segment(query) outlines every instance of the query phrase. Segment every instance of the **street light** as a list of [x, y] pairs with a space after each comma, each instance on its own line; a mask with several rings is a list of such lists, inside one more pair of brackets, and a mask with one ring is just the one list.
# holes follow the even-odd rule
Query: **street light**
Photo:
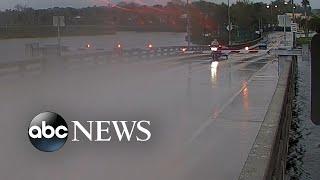
[[291, 0], [292, 10], [292, 17], [294, 23], [295, 21], [295, 7], [296, 9], [294, 2], [294, 0]]
[[[292, 10], [292, 20], [294, 24], [296, 22], [295, 17], [295, 7], [296, 9], [294, 2], [294, 0], [291, 0]], [[296, 45], [296, 34], [294, 31], [292, 35], [293, 35], [293, 46], [295, 49]]]
[[232, 30], [231, 25], [230, 8], [230, 0], [228, 0], [228, 44], [230, 48], [231, 44], [231, 28]]
[[189, 0], [187, 0], [187, 6], [186, 4], [187, 8], [187, 35], [188, 47], [188, 51], [190, 47], [190, 40], [191, 42], [190, 33], [190, 19], [189, 4]]
[[276, 5], [272, 6], [274, 5], [267, 5], [266, 8], [269, 9], [270, 9], [271, 21], [273, 27], [274, 25], [274, 21], [273, 14], [273, 10], [272, 12], [273, 6], [275, 8], [279, 7]]

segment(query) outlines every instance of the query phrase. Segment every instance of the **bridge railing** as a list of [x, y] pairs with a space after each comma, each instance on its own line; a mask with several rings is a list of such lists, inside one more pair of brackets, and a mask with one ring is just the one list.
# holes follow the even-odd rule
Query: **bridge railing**
[[[143, 57], [166, 56], [174, 56], [181, 55], [189, 53], [194, 53], [192, 54], [198, 53], [200, 54], [210, 50], [210, 46], [197, 45], [199, 46], [190, 46], [189, 48], [186, 46], [170, 46], [160, 47], [140, 48], [124, 49], [120, 47], [114, 47], [111, 51], [110, 49], [96, 48], [89, 48], [91, 47], [83, 48], [78, 48], [77, 50], [73, 51], [68, 50], [68, 48], [64, 46], [62, 48], [62, 56], [67, 55], [65, 56], [75, 55], [79, 54], [87, 56], [102, 55], [112, 56], [135, 57]], [[55, 55], [59, 55], [59, 47], [56, 45], [45, 46], [41, 46], [37, 43], [32, 43], [30, 44], [26, 44], [25, 48], [26, 56], [33, 57], [42, 56]]]
[[[67, 64], [76, 62], [78, 63], [82, 61], [87, 63], [89, 61], [94, 64], [101, 64], [105, 63], [109, 61], [120, 61], [124, 59], [136, 59], [151, 58], [177, 56], [182, 56], [192, 54], [201, 54], [211, 49], [207, 46], [189, 46], [189, 50], [187, 46], [174, 46], [160, 47], [141, 49], [136, 48], [134, 49], [117, 49], [112, 51], [103, 49], [92, 51], [81, 50], [77, 53], [70, 53], [72, 54], [65, 53], [60, 56], [56, 58], [51, 56], [58, 56], [58, 47], [53, 45], [47, 46], [40, 46], [38, 43], [26, 44], [26, 58], [22, 60], [14, 62], [0, 63], [0, 76], [11, 74], [19, 75], [20, 74], [29, 73], [37, 71], [41, 71], [50, 64], [52, 64], [54, 59], [59, 59], [62, 64], [68, 63]], [[66, 46], [61, 49], [66, 51]]]
[[280, 180], [284, 180], [288, 179], [286, 176], [286, 163], [288, 150], [289, 132], [292, 116], [292, 104], [295, 88], [296, 57], [297, 56], [281, 56], [279, 59], [281, 69], [278, 84], [264, 120], [246, 161], [239, 178], [239, 180], [271, 180], [275, 179]]

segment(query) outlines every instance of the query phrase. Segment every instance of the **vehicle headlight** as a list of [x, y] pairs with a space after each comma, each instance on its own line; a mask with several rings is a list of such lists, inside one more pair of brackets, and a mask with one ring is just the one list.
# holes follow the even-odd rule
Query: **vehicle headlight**
[[216, 47], [211, 47], [211, 51], [217, 51], [219, 49]]

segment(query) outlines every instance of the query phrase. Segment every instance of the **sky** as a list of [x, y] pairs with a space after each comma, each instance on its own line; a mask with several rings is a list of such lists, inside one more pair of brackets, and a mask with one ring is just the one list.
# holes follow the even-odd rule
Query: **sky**
[[[76, 7], [74, 8], [91, 6], [98, 5], [96, 6], [104, 5], [108, 4], [111, 1], [111, 2], [116, 3], [120, 1], [133, 1], [142, 3], [150, 5], [153, 4], [165, 4], [168, 0], [0, 0], [0, 8], [1, 10], [8, 9], [12, 9], [16, 4], [20, 4], [24, 5], [25, 4], [29, 7], [31, 7], [37, 9], [41, 8], [60, 7]], [[320, 0], [310, 0], [311, 7], [314, 9], [320, 9]], [[219, 3], [223, 2], [227, 2], [227, 0], [206, 0], [209, 1]], [[297, 3], [301, 3], [302, 0], [294, 0], [296, 4]], [[255, 2], [259, 2], [259, 0], [251, 0]], [[230, 0], [230, 2], [234, 2], [237, 0]], [[267, 1], [262, 1], [265, 2]]]

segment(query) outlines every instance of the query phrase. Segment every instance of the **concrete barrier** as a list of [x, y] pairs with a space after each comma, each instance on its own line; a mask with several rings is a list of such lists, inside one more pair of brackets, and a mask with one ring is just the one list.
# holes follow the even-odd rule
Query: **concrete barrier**
[[264, 179], [269, 180], [277, 179], [281, 180], [286, 179], [286, 164], [289, 136], [289, 132], [292, 116], [292, 103], [294, 95], [295, 86], [296, 56], [280, 56], [279, 59], [280, 67], [279, 80], [267, 113], [254, 143], [251, 149], [247, 159], [238, 180], [260, 180]]

